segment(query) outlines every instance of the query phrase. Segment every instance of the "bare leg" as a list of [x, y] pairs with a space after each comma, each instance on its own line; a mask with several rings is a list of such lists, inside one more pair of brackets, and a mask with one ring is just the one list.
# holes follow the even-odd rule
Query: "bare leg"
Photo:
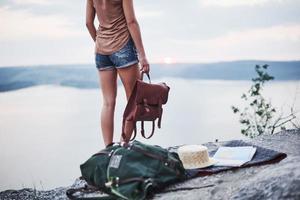
[[[136, 81], [140, 76], [140, 74], [138, 64], [135, 64], [129, 67], [118, 69], [118, 73], [124, 86], [126, 94], [127, 100], [128, 101]], [[130, 138], [132, 134], [133, 130], [133, 124], [131, 123], [126, 123], [125, 128], [125, 132], [126, 138]], [[123, 141], [123, 138], [121, 137], [120, 141]]]
[[100, 83], [102, 91], [103, 99], [103, 103], [101, 113], [101, 124], [102, 134], [105, 145], [111, 144], [113, 140], [114, 124], [114, 116], [115, 106], [117, 91], [117, 72], [114, 68], [114, 70], [105, 70], [99, 71], [99, 75]]
[[128, 100], [130, 96], [136, 81], [140, 76], [139, 68], [138, 64], [134, 64], [134, 65], [124, 68], [118, 69], [118, 73], [120, 77], [122, 82], [125, 89], [127, 100]]

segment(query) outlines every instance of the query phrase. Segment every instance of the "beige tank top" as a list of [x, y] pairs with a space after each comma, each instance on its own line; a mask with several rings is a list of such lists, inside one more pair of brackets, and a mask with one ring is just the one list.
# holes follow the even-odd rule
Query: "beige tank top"
[[126, 43], [130, 37], [130, 33], [128, 29], [123, 9], [122, 2], [124, 0], [89, 0], [93, 3], [94, 9], [95, 7], [97, 17], [99, 21], [99, 26], [97, 30], [97, 33], [95, 47], [95, 52], [100, 54], [107, 55], [111, 54], [121, 49]]

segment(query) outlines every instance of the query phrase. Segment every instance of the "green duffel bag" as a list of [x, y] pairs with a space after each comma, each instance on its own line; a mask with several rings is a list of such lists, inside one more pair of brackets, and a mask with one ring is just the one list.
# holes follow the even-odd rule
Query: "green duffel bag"
[[[116, 143], [97, 153], [80, 166], [82, 177], [88, 184], [86, 190], [96, 191], [98, 190], [104, 192], [110, 196], [100, 198], [91, 197], [90, 199], [124, 199], [137, 200], [144, 199], [150, 195], [161, 190], [166, 186], [187, 179], [186, 172], [177, 154], [178, 153], [168, 151], [168, 150], [157, 145], [148, 145], [135, 140], [127, 144], [123, 145]], [[68, 197], [72, 199], [77, 199], [72, 195], [77, 191], [84, 192], [85, 188], [81, 188], [77, 189], [70, 189], [67, 193]]]

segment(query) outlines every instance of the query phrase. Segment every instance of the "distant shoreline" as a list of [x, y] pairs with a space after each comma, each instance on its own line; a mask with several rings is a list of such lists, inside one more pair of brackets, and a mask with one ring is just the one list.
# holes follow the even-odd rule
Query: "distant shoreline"
[[[196, 63], [159, 64], [151, 64], [151, 79], [158, 79], [162, 77], [172, 77], [195, 80], [196, 79], [221, 80], [251, 80], [255, 75], [254, 65], [262, 65], [267, 64], [270, 66], [268, 70], [271, 75], [275, 77], [275, 81], [300, 80], [300, 61], [273, 61], [246, 60], [242, 61], [231, 61], [211, 63]], [[100, 87], [96, 67], [92, 64], [75, 64], [73, 65], [53, 65], [31, 66], [0, 67], [0, 92], [15, 90], [38, 85], [58, 85], [74, 87], [84, 89]]]
[[[163, 65], [167, 66], [178, 65], [201, 65], [229, 63], [247, 63], [251, 62], [262, 63], [283, 63], [300, 62], [300, 60], [269, 60], [251, 59], [247, 59], [243, 60], [230, 60], [224, 61], [204, 62], [176, 62], [168, 64], [161, 62], [152, 62], [151, 65]], [[71, 66], [71, 67], [78, 66], [76, 67], [85, 66], [90, 66], [95, 64], [93, 63], [69, 63], [61, 64], [63, 63], [59, 63], [55, 64], [42, 64], [22, 65], [0, 65], [0, 68], [22, 67], [46, 67], [57, 66], [57, 67], [64, 66], [64, 67]]]

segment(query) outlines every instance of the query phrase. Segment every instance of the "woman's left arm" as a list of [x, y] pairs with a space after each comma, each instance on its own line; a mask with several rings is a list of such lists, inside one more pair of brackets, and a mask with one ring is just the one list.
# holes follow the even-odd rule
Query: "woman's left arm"
[[95, 9], [93, 5], [93, 0], [87, 0], [86, 9], [86, 26], [93, 40], [96, 41], [96, 29], [94, 24], [95, 14]]
[[139, 25], [135, 16], [135, 14], [133, 4], [133, 0], [123, 0], [123, 8], [125, 16], [129, 31], [131, 35], [137, 49], [140, 63], [142, 67], [142, 69], [141, 70], [145, 72], [149, 72], [150, 68], [146, 55], [143, 44], [141, 34]]

